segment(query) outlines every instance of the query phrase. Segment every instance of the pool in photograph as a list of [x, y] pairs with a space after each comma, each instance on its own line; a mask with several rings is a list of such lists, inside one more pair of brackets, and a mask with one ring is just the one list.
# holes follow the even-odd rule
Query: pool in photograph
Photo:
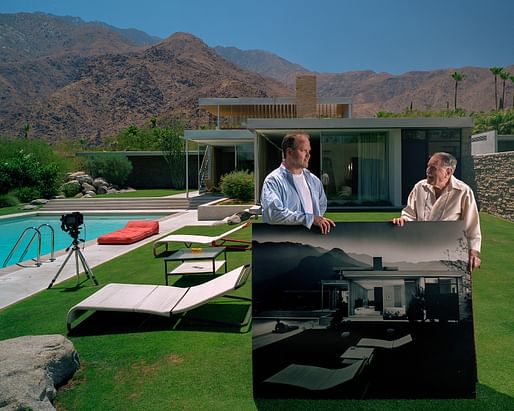
[[[41, 233], [41, 256], [51, 253], [51, 229], [45, 223], [53, 228], [55, 236], [55, 252], [67, 248], [74, 241], [69, 234], [61, 229], [61, 214], [57, 215], [26, 215], [0, 219], [0, 268], [18, 263], [36, 230], [30, 230], [25, 233], [24, 239], [19, 245], [16, 252], [11, 256], [7, 262], [5, 261], [14, 246], [25, 229], [29, 227], [39, 228]], [[158, 220], [166, 216], [161, 214], [84, 214], [84, 224], [80, 228], [79, 238], [86, 241], [93, 240], [102, 235], [121, 229], [131, 220]], [[21, 263], [37, 258], [37, 236], [30, 246]]]

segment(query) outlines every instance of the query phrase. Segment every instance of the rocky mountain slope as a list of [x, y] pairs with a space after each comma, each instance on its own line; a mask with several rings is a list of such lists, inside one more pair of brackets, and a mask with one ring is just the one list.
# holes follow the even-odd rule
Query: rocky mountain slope
[[[86, 138], [96, 143], [132, 124], [142, 124], [153, 116], [161, 118], [179, 117], [189, 121], [189, 126], [207, 122], [206, 113], [199, 110], [197, 101], [201, 97], [228, 97], [249, 96], [260, 97], [292, 95], [293, 91], [277, 81], [239, 68], [221, 57], [199, 39], [187, 33], [176, 33], [167, 39], [153, 46], [136, 47], [115, 32], [110, 32], [103, 43], [89, 52], [80, 50], [87, 42], [88, 36], [76, 41], [73, 49], [63, 53], [54, 51], [55, 41], [32, 53], [37, 58], [30, 58], [28, 54], [9, 57], [9, 61], [0, 63], [0, 135], [21, 135], [24, 124], [32, 125], [32, 135], [52, 140]], [[106, 44], [115, 37], [119, 40], [117, 52], [107, 49]], [[35, 37], [34, 32], [27, 29], [30, 34], [24, 38]]]
[[[317, 75], [318, 95], [327, 96], [351, 97], [353, 101], [353, 115], [357, 117], [375, 116], [378, 111], [402, 111], [408, 107], [423, 110], [428, 109], [439, 110], [448, 107], [453, 108], [454, 100], [454, 82], [450, 75], [457, 70], [465, 74], [465, 79], [459, 84], [458, 97], [458, 106], [469, 112], [476, 111], [488, 111], [494, 107], [494, 79], [488, 68], [470, 67], [461, 67], [429, 71], [415, 71], [397, 75], [367, 71], [357, 71], [341, 73], [313, 73]], [[215, 47], [217, 52], [240, 67], [272, 77], [294, 88], [294, 74], [300, 72], [310, 72], [301, 66], [291, 63], [277, 55], [259, 50], [241, 50], [234, 47]], [[512, 96], [513, 82], [507, 82], [506, 87], [508, 96]], [[514, 74], [514, 65], [505, 68]], [[511, 103], [512, 97], [506, 98], [506, 103]]]
[[[85, 138], [96, 144], [131, 124], [142, 125], [155, 115], [161, 120], [180, 116], [190, 128], [207, 123], [209, 115], [198, 107], [198, 99], [204, 97], [266, 97], [294, 95], [295, 74], [310, 71], [271, 53], [258, 50], [243, 51], [233, 47], [210, 48], [198, 38], [186, 33], [176, 33], [167, 39], [161, 40], [134, 29], [119, 29], [99, 22], [87, 23], [77, 17], [61, 17], [40, 13], [20, 13], [16, 14], [0, 14], [0, 135], [15, 136], [23, 135], [24, 124], [31, 124], [31, 136], [51, 140]], [[410, 72], [399, 75], [369, 71], [338, 73], [317, 73], [319, 95], [353, 98], [353, 117], [374, 116], [379, 111], [402, 111], [407, 107], [438, 110], [453, 105], [454, 82], [449, 75], [455, 70], [464, 72], [466, 78], [460, 83], [458, 105], [468, 111], [486, 111], [494, 107], [494, 81], [488, 68], [465, 67], [423, 72]], [[508, 83], [506, 102], [512, 102], [512, 83]], [[514, 65], [509, 70], [514, 74]]]

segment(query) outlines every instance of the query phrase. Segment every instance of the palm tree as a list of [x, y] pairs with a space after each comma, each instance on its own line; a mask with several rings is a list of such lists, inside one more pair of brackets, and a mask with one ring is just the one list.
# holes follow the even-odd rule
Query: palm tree
[[457, 97], [458, 87], [458, 83], [464, 79], [464, 74], [456, 71], [452, 74], [451, 75], [451, 76], [455, 82], [454, 101], [454, 108], [456, 111], [457, 107]]
[[500, 101], [500, 109], [504, 109], [505, 103], [505, 81], [509, 79], [510, 73], [505, 70], [501, 69], [503, 70], [499, 73], [501, 79], [503, 80], [502, 91], [502, 97]]
[[498, 103], [497, 86], [497, 76], [503, 71], [503, 67], [499, 67], [495, 66], [490, 68], [491, 73], [494, 75], [495, 91], [495, 108], [497, 111], [498, 107]]
[[513, 84], [512, 101], [512, 106], [514, 110], [514, 75], [510, 74], [509, 77], [509, 78]]

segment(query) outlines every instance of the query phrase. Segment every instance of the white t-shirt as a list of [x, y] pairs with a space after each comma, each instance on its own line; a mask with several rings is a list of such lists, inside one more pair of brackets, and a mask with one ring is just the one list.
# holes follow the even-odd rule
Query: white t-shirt
[[309, 214], [313, 214], [313, 207], [311, 195], [310, 190], [305, 179], [303, 172], [300, 174], [292, 174], [294, 183], [296, 188], [300, 194], [305, 213]]

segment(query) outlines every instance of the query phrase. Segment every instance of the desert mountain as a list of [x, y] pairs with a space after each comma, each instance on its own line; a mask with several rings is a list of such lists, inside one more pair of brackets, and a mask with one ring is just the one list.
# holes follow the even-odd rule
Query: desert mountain
[[[438, 110], [448, 107], [453, 107], [454, 91], [454, 82], [450, 75], [456, 71], [463, 72], [466, 78], [459, 84], [458, 97], [458, 106], [469, 112], [478, 111], [488, 111], [494, 107], [494, 79], [488, 68], [470, 67], [462, 67], [428, 71], [415, 71], [397, 75], [367, 71], [357, 71], [341, 73], [313, 73], [317, 75], [318, 95], [328, 97], [351, 97], [353, 101], [353, 117], [370, 117], [381, 111], [399, 112], [410, 106], [419, 110], [430, 109]], [[294, 88], [295, 73], [309, 71], [301, 66], [291, 63], [277, 55], [259, 50], [243, 50], [233, 47], [218, 47], [214, 49], [224, 57], [242, 68], [272, 77]], [[512, 83], [508, 81], [506, 88], [508, 96], [512, 96]], [[514, 74], [514, 65], [510, 65], [507, 70]], [[512, 97], [506, 98], [506, 103], [512, 102]]]
[[[260, 97], [292, 95], [293, 91], [277, 81], [239, 68], [221, 57], [199, 39], [187, 33], [177, 33], [154, 46], [138, 47], [130, 45], [126, 39], [102, 26], [97, 29], [110, 31], [94, 52], [75, 53], [88, 41], [88, 35], [77, 42], [72, 51], [65, 53], [53, 52], [53, 45], [46, 46], [38, 52], [32, 52], [37, 58], [30, 59], [27, 55], [0, 64], [0, 135], [20, 135], [24, 124], [29, 123], [33, 127], [32, 136], [53, 140], [64, 138], [77, 139], [81, 137], [97, 141], [115, 133], [131, 124], [142, 124], [153, 116], [164, 118], [177, 116], [189, 121], [191, 126], [207, 121], [206, 114], [199, 111], [198, 102], [199, 97], [232, 97], [247, 96]], [[117, 51], [108, 49], [107, 44], [115, 37], [127, 42], [125, 47], [120, 43]], [[37, 13], [36, 18], [45, 17]]]
[[111, 53], [129, 52], [139, 46], [155, 43], [157, 39], [135, 29], [117, 29], [102, 23], [87, 23], [77, 17], [62, 17], [41, 13], [18, 13], [14, 14], [0, 14], [0, 63], [11, 63], [23, 60], [32, 60], [47, 56], [56, 56], [77, 55], [84, 56]]
[[[31, 136], [50, 140], [84, 138], [97, 142], [132, 124], [141, 125], [153, 116], [163, 119], [181, 116], [191, 128], [208, 121], [207, 113], [198, 108], [198, 99], [204, 97], [265, 97], [293, 95], [295, 74], [309, 72], [305, 68], [268, 52], [257, 50], [243, 51], [233, 47], [210, 48], [198, 38], [186, 33], [176, 33], [167, 39], [161, 40], [134, 29], [120, 29], [98, 22], [88, 23], [76, 17], [61, 17], [40, 13], [20, 13], [16, 14], [0, 14], [0, 135], [22, 135], [25, 123], [32, 126]], [[460, 83], [458, 105], [468, 111], [490, 110], [494, 104], [494, 81], [488, 68], [465, 67], [423, 72], [410, 72], [400, 75], [362, 71], [339, 73], [317, 73], [319, 96], [352, 97], [354, 117], [373, 116], [379, 111], [402, 111], [411, 105], [417, 109], [440, 109], [452, 104], [454, 83], [449, 74], [456, 70], [464, 72], [466, 78]], [[508, 84], [506, 101], [511, 102], [512, 84]], [[508, 68], [514, 74], [514, 65]]]

